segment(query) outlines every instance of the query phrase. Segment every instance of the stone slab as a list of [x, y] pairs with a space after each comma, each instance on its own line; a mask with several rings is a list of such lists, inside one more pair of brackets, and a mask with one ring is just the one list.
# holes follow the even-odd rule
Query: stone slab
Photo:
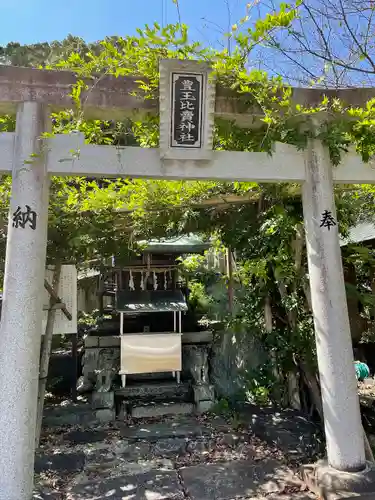
[[157, 404], [153, 403], [142, 405], [136, 406], [131, 409], [131, 416], [138, 419], [141, 418], [151, 418], [164, 416], [171, 415], [186, 415], [194, 413], [194, 405], [190, 403], [178, 402], [180, 403], [159, 403]]
[[95, 450], [88, 453], [86, 455], [85, 473], [91, 473], [95, 472], [100, 478], [100, 474], [106, 474], [109, 469], [113, 469], [117, 466], [118, 462], [116, 455], [109, 449]]
[[154, 440], [178, 437], [196, 437], [206, 435], [210, 435], [210, 430], [206, 427], [197, 423], [196, 420], [190, 419], [192, 420], [185, 420], [169, 422], [164, 422], [141, 425], [133, 426], [121, 426], [120, 430], [121, 436], [130, 439], [156, 441]]
[[303, 480], [310, 490], [321, 497], [328, 500], [334, 500], [350, 496], [366, 495], [368, 500], [370, 495], [375, 498], [375, 464], [368, 463], [366, 469], [362, 471], [352, 473], [339, 471], [328, 466], [327, 461], [320, 461], [311, 465], [305, 465], [301, 467], [301, 475]]
[[234, 447], [239, 444], [239, 443], [245, 439], [241, 434], [238, 434], [234, 432], [228, 432], [222, 434], [219, 439], [219, 443], [227, 447]]
[[182, 500], [184, 496], [179, 484], [177, 473], [172, 470], [154, 470], [143, 473], [136, 473], [132, 475], [106, 479], [99, 481], [98, 480], [75, 486], [67, 496], [67, 499], [76, 500], [106, 500], [109, 498], [112, 500], [122, 500], [126, 499], [137, 500]]
[[211, 414], [210, 417], [209, 422], [210, 428], [214, 429], [217, 432], [232, 432], [233, 428], [232, 424], [226, 419], [221, 416], [213, 414]]
[[43, 425], [47, 427], [58, 427], [68, 425], [78, 425], [89, 426], [114, 421], [116, 416], [114, 409], [104, 409], [96, 410], [92, 409], [91, 405], [87, 403], [84, 404], [63, 406], [51, 408], [46, 408], [43, 419]]
[[119, 455], [121, 459], [131, 462], [136, 462], [139, 460], [149, 458], [151, 450], [151, 446], [149, 442], [144, 442], [140, 441], [138, 442], [128, 443], [126, 447], [124, 447], [124, 451]]
[[252, 405], [247, 405], [242, 410], [240, 416], [242, 421], [247, 422], [252, 432], [260, 438], [271, 445], [275, 445], [288, 455], [290, 459], [295, 459], [299, 464], [308, 462], [325, 452], [323, 432], [320, 428], [310, 421], [304, 415], [297, 411], [291, 410], [282, 410], [278, 411], [272, 408], [262, 408]]
[[291, 471], [274, 460], [268, 460], [257, 463], [250, 461], [236, 461], [218, 464], [203, 464], [184, 468], [180, 471], [185, 489], [188, 495], [191, 500], [206, 500], [210, 499], [223, 500], [254, 497], [260, 494], [266, 494], [282, 492], [286, 483], [291, 477]]
[[174, 457], [182, 455], [186, 452], [186, 448], [187, 444], [185, 439], [181, 438], [169, 438], [165, 439], [161, 439], [157, 441], [153, 449], [153, 453], [157, 456], [164, 457]]
[[186, 447], [186, 451], [191, 454], [206, 454], [206, 453], [211, 451], [215, 448], [215, 444], [214, 440], [207, 438], [199, 438], [201, 439], [188, 440]]
[[64, 435], [64, 440], [68, 441], [74, 444], [90, 444], [97, 443], [103, 441], [108, 437], [108, 431], [88, 430], [76, 430], [68, 433]]
[[35, 461], [34, 469], [36, 474], [39, 474], [43, 472], [52, 471], [58, 472], [61, 474], [69, 474], [69, 473], [82, 471], [85, 465], [85, 457], [84, 453], [62, 453], [60, 454], [40, 455], [36, 456]]

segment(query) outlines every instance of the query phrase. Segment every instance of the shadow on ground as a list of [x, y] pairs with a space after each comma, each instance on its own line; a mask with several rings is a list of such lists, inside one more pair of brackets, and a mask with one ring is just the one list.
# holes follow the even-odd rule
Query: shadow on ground
[[249, 406], [244, 408], [236, 422], [217, 416], [186, 417], [132, 422], [122, 422], [92, 429], [81, 426], [67, 426], [44, 430], [41, 448], [36, 458], [35, 467], [36, 489], [33, 500], [177, 500], [181, 499], [200, 500], [223, 500], [259, 498], [311, 498], [296, 474], [299, 465], [313, 460], [321, 449], [321, 439], [318, 429], [307, 421], [304, 417], [294, 412], [281, 412]]

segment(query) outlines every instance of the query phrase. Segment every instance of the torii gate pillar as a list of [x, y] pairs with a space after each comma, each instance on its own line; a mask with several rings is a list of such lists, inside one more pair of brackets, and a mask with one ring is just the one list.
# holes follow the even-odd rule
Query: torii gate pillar
[[49, 180], [42, 145], [41, 135], [46, 129], [47, 117], [41, 104], [33, 102], [26, 102], [19, 105], [17, 115], [12, 174], [12, 188], [6, 254], [3, 302], [0, 332], [1, 343], [0, 356], [0, 418], [1, 440], [0, 465], [0, 500], [30, 500], [33, 484], [35, 440], [37, 397], [41, 333], [42, 329], [43, 289], [46, 254]]
[[[315, 330], [317, 355], [320, 378], [328, 459], [329, 465], [337, 470], [349, 472], [359, 471], [365, 468], [364, 436], [362, 427], [353, 359], [353, 353], [340, 247], [332, 177], [332, 167], [327, 148], [317, 139], [309, 142], [305, 155], [305, 181], [303, 185], [303, 204], [311, 298]], [[327, 225], [324, 221], [324, 213], [332, 218]]]

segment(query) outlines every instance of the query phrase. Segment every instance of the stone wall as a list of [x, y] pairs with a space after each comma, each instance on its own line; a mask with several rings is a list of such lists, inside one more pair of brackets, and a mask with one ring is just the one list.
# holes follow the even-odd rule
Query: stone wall
[[209, 357], [209, 372], [211, 383], [214, 385], [217, 396], [230, 399], [235, 397], [246, 390], [251, 371], [255, 369], [265, 361], [266, 354], [255, 341], [250, 332], [242, 331], [243, 332], [220, 331], [215, 334]]

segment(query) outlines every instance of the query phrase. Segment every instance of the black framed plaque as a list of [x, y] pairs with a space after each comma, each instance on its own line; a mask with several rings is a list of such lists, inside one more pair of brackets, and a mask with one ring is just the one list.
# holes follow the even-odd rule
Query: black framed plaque
[[202, 148], [202, 115], [204, 74], [176, 73], [172, 73], [171, 77], [172, 89], [171, 112], [171, 136], [170, 145], [174, 148]]

